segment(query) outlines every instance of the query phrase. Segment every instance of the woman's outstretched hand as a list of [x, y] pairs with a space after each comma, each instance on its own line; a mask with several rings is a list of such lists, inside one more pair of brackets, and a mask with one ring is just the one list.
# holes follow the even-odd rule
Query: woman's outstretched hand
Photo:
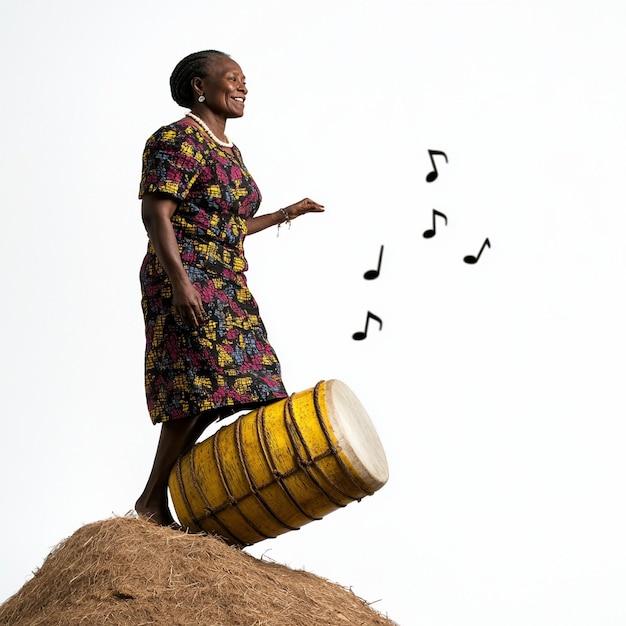
[[284, 223], [292, 220], [306, 213], [315, 212], [324, 212], [324, 206], [308, 198], [304, 198], [298, 202], [270, 213], [246, 219], [247, 233], [249, 235], [263, 230], [273, 226], [279, 226]]
[[298, 202], [284, 208], [284, 210], [287, 214], [290, 220], [298, 217], [306, 213], [315, 212], [324, 212], [324, 206], [308, 198], [304, 198]]

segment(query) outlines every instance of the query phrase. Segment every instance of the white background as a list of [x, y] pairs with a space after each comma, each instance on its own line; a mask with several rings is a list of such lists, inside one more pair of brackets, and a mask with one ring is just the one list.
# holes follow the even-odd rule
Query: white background
[[[17, 591], [57, 543], [83, 525], [129, 511], [145, 482], [158, 436], [147, 415], [143, 392], [143, 333], [137, 276], [146, 243], [137, 197], [142, 147], [152, 131], [184, 114], [169, 98], [168, 78], [176, 62], [191, 51], [217, 47], [242, 64], [250, 88], [245, 117], [227, 126], [264, 194], [263, 213], [308, 196], [326, 205], [325, 214], [302, 217], [276, 237], [276, 228], [248, 238], [249, 279], [291, 392], [308, 389], [321, 379], [340, 378], [352, 388], [371, 415], [388, 454], [391, 479], [378, 493], [299, 530], [250, 548], [251, 553], [315, 573], [348, 587], [402, 625], [622, 625], [626, 622], [625, 369], [624, 231], [626, 5], [620, 1], [319, 0], [313, 4], [251, 0], [230, 2], [146, 0], [102, 3], [4, 0], [0, 6], [2, 26], [2, 222], [0, 241], [3, 293], [0, 321], [3, 503], [0, 521], [0, 599]], [[447, 152], [438, 180], [428, 185], [429, 148]], [[362, 342], [351, 340], [370, 310], [384, 321]], [[434, 208], [448, 216], [433, 239], [424, 239]], [[363, 272], [374, 267], [382, 244], [385, 248], [380, 278], [365, 282]], [[472, 267], [462, 257], [476, 253], [487, 236], [492, 245]]]

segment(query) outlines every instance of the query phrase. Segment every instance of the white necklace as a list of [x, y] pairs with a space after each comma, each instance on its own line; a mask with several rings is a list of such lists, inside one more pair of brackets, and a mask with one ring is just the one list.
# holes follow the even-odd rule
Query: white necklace
[[225, 142], [218, 139], [205, 122], [198, 116], [191, 112], [188, 112], [186, 115], [198, 123], [209, 135], [215, 143], [223, 147], [229, 148], [233, 148], [233, 143], [225, 136], [226, 140]]

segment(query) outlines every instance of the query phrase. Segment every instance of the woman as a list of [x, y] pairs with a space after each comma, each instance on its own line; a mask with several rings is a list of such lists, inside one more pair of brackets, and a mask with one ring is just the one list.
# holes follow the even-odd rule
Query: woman
[[152, 470], [135, 508], [138, 514], [162, 525], [175, 525], [167, 501], [168, 477], [177, 459], [191, 447], [209, 424], [237, 411], [260, 406], [288, 396], [282, 382], [279, 362], [269, 342], [255, 301], [247, 287], [245, 275], [247, 264], [242, 246], [245, 236], [299, 217], [305, 213], [324, 211], [323, 206], [307, 198], [269, 214], [255, 216], [262, 198], [242, 160], [240, 152], [225, 134], [226, 120], [243, 116], [247, 90], [241, 67], [226, 54], [211, 50], [191, 54], [178, 63], [170, 79], [171, 95], [178, 104], [191, 110], [184, 118], [158, 130], [146, 143], [139, 196], [142, 200], [142, 218], [149, 236], [148, 251], [141, 267], [142, 303], [146, 328], [145, 382], [149, 413], [153, 423], [163, 423]]

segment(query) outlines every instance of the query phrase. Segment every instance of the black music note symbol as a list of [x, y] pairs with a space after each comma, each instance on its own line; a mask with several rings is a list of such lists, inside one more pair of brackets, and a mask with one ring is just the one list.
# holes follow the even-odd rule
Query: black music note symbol
[[433, 166], [433, 171], [429, 172], [426, 177], [426, 182], [430, 183], [436, 180], [438, 176], [438, 171], [434, 159], [434, 155], [442, 155], [445, 159], [446, 163], [448, 163], [448, 157], [444, 152], [436, 150], [428, 150], [430, 159]]
[[491, 247], [490, 240], [486, 238], [481, 247], [479, 252], [477, 256], [470, 255], [464, 256], [464, 262], [470, 264], [476, 264], [479, 259], [485, 247]]
[[447, 225], [447, 216], [444, 214], [434, 209], [433, 210], [433, 214], [432, 221], [433, 225], [432, 229], [427, 229], [429, 230], [424, 231], [423, 236], [425, 238], [432, 238], [436, 233], [436, 216], [442, 217], [445, 221], [445, 225]]
[[352, 337], [355, 340], [362, 340], [366, 338], [370, 318], [376, 320], [380, 325], [379, 330], [382, 330], [382, 321], [379, 317], [368, 311], [367, 314], [365, 327], [364, 331], [358, 331], [353, 334]]
[[364, 278], [368, 280], [376, 279], [380, 275], [380, 271], [383, 253], [384, 246], [381, 244], [378, 263], [377, 269], [368, 270], [368, 271], [364, 273]]

